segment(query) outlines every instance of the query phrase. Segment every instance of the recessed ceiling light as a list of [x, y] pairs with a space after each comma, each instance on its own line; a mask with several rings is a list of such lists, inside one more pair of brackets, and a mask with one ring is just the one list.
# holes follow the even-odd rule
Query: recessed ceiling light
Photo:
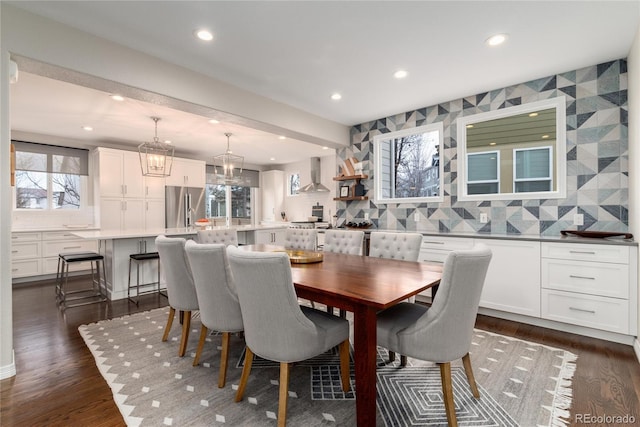
[[322, 148], [323, 150], [327, 150], [330, 148], [326, 146], [323, 146]]
[[214, 124], [219, 124], [220, 122], [218, 120], [214, 119], [210, 119], [209, 122], [209, 123]]
[[286, 138], [286, 136], [278, 136], [278, 139], [281, 140], [285, 140]]
[[164, 143], [169, 144], [173, 143], [172, 142], [171, 140], [165, 140]]
[[494, 142], [490, 142], [489, 144], [490, 146], [494, 146], [498, 143]]
[[277, 159], [275, 157], [271, 157], [270, 160], [270, 161], [274, 161]]
[[89, 126], [82, 126], [82, 129], [89, 132], [94, 130], [93, 127]]
[[331, 95], [331, 99], [333, 100], [337, 100], [336, 101], [341, 99], [342, 97], [343, 96], [339, 93], [334, 93]]
[[466, 128], [472, 128], [475, 126], [473, 124], [470, 124], [466, 125]]
[[543, 135], [542, 134], [542, 139], [548, 139], [550, 136], [547, 134]]
[[497, 46], [505, 42], [507, 38], [507, 34], [497, 34], [488, 38], [485, 42], [487, 45], [492, 46]]
[[213, 34], [209, 31], [205, 29], [200, 29], [195, 31], [195, 34], [198, 39], [205, 41], [209, 41], [213, 40]]
[[124, 97], [120, 95], [116, 94], [112, 94], [114, 95], [111, 95], [111, 98], [116, 101], [120, 101], [118, 102], [124, 101]]
[[534, 113], [536, 112], [532, 113], [529, 113], [529, 117], [538, 117], [538, 113]]
[[398, 79], [402, 79], [406, 77], [407, 77], [408, 74], [407, 71], [403, 70], [399, 70], [394, 73], [394, 78]]

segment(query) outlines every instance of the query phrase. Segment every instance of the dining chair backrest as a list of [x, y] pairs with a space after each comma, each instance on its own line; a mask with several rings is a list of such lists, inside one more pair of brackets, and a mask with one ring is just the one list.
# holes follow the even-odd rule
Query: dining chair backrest
[[407, 344], [421, 349], [424, 359], [436, 362], [447, 362], [461, 357], [468, 353], [475, 323], [481, 294], [492, 255], [491, 250], [484, 245], [476, 245], [472, 250], [451, 251], [444, 262], [442, 276], [438, 291], [428, 311], [417, 320], [415, 324], [402, 332], [403, 338]]
[[243, 330], [243, 325], [239, 302], [234, 288], [226, 252], [226, 246], [222, 244], [199, 244], [193, 241], [188, 241], [185, 246], [187, 256], [194, 280], [202, 323], [210, 329], [220, 331], [236, 332]]
[[419, 233], [376, 232], [371, 232], [370, 239], [370, 243], [369, 256], [374, 257], [394, 259], [409, 261], [417, 261], [419, 257], [423, 236]]
[[329, 252], [354, 255], [363, 255], [363, 248], [364, 232], [357, 230], [338, 230], [330, 229], [325, 232], [325, 237], [323, 249], [325, 252]]
[[207, 244], [223, 244], [227, 246], [230, 245], [238, 246], [238, 235], [236, 229], [220, 229], [218, 230], [197, 230], [197, 239], [198, 243]]
[[304, 315], [298, 302], [292, 279], [290, 260], [285, 252], [252, 252], [230, 246], [227, 248], [228, 256], [242, 312], [247, 346], [256, 354], [266, 359], [287, 362], [303, 360], [318, 354], [318, 348], [324, 344], [318, 342], [318, 331], [314, 323]]
[[317, 242], [317, 229], [292, 228], [286, 229], [285, 248], [289, 249], [310, 250], [316, 250]]
[[170, 238], [160, 234], [155, 240], [157, 252], [159, 253], [162, 275], [166, 283], [168, 298], [170, 306], [177, 310], [185, 311], [198, 310], [198, 301], [192, 274], [187, 259], [185, 249], [186, 240], [183, 238]]

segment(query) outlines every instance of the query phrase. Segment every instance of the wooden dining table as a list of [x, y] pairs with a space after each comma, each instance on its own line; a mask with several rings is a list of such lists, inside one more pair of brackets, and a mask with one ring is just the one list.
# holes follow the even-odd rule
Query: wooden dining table
[[[356, 413], [358, 426], [374, 426], [376, 422], [376, 361], [377, 353], [376, 316], [377, 312], [392, 306], [429, 288], [435, 287], [439, 284], [442, 272], [442, 264], [416, 262], [323, 252], [321, 262], [305, 263], [292, 263], [292, 277], [296, 292], [299, 297], [349, 311], [353, 313], [354, 322], [353, 337], [356, 392]], [[282, 247], [270, 245], [246, 245], [242, 249], [265, 252], [284, 251]]]

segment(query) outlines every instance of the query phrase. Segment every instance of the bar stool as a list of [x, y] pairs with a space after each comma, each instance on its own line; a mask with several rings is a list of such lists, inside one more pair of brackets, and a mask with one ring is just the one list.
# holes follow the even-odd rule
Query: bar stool
[[[107, 301], [106, 290], [106, 272], [104, 266], [104, 257], [98, 253], [92, 252], [83, 252], [81, 253], [64, 253], [59, 255], [56, 279], [56, 298], [58, 303], [63, 309], [68, 308]], [[69, 266], [74, 263], [79, 263], [81, 262], [90, 262], [91, 268], [91, 287], [81, 289], [67, 290], [68, 285]], [[86, 299], [93, 299], [90, 301], [68, 304], [69, 301], [84, 300]], [[71, 294], [80, 294], [82, 295], [71, 297], [67, 297]]]
[[[142, 294], [154, 293], [156, 292], [166, 297], [167, 295], [161, 291], [160, 284], [160, 260], [158, 252], [151, 252], [147, 253], [138, 253], [130, 255], [129, 264], [129, 272], [128, 281], [127, 298], [139, 306], [139, 296]], [[152, 260], [157, 260], [157, 281], [140, 284], [140, 273], [141, 263]], [[136, 267], [136, 285], [131, 285], [131, 275], [132, 263], [135, 263]], [[140, 287], [150, 286], [151, 285], [157, 285], [157, 289], [140, 292]], [[131, 296], [131, 289], [136, 288], [136, 299], [134, 300]]]

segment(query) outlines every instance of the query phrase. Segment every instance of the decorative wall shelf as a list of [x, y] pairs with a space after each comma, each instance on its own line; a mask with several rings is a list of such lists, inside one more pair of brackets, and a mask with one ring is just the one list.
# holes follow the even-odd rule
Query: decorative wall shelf
[[342, 176], [334, 177], [333, 179], [334, 181], [338, 181], [355, 180], [368, 179], [368, 175], [354, 175], [352, 176]]

